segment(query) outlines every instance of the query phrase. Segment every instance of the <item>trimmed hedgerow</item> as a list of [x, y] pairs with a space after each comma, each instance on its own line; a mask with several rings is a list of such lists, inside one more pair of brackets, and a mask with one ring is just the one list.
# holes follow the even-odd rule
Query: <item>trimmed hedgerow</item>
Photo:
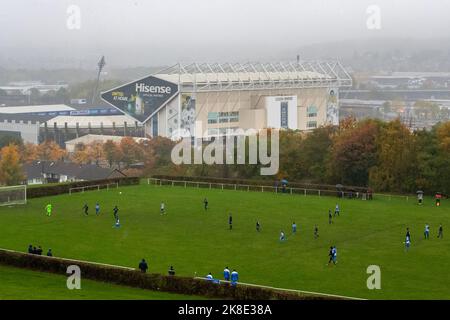
[[134, 269], [99, 264], [74, 260], [42, 256], [0, 249], [0, 264], [39, 271], [60, 274], [66, 274], [67, 267], [71, 265], [76, 265], [80, 267], [82, 278], [139, 288], [153, 290], [190, 295], [194, 295], [225, 299], [252, 300], [327, 300], [332, 298], [321, 296], [301, 294], [294, 293], [265, 288], [255, 287], [239, 284], [236, 286], [232, 286], [226, 283], [214, 283], [200, 279], [176, 276], [167, 276], [159, 274], [146, 274]]
[[139, 177], [123, 177], [121, 178], [114, 178], [98, 180], [86, 181], [79, 181], [70, 183], [66, 183], [51, 185], [29, 188], [27, 190], [27, 198], [35, 198], [49, 196], [58, 195], [68, 193], [71, 188], [98, 185], [104, 185], [112, 183], [117, 183], [121, 186], [132, 185], [137, 185], [141, 182]]

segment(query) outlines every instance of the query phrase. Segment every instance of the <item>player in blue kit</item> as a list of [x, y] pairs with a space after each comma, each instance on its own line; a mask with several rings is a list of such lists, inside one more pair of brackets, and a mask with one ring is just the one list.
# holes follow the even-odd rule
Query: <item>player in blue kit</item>
[[231, 284], [235, 286], [239, 278], [238, 273], [236, 270], [232, 270], [234, 271], [231, 274]]
[[230, 281], [230, 269], [229, 271], [228, 267], [226, 267], [223, 272], [225, 282], [226, 281]]

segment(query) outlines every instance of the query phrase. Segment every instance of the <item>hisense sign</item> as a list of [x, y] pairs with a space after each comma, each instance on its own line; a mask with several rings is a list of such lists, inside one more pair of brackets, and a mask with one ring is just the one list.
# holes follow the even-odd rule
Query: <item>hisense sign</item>
[[149, 76], [112, 89], [101, 94], [102, 99], [113, 106], [141, 122], [146, 122], [152, 114], [169, 102], [178, 92], [178, 85], [174, 83], [152, 76]]
[[170, 94], [171, 92], [171, 87], [167, 86], [161, 86], [145, 85], [147, 84], [140, 82], [142, 83], [136, 83], [136, 92], [143, 93], [151, 93], [166, 94]]

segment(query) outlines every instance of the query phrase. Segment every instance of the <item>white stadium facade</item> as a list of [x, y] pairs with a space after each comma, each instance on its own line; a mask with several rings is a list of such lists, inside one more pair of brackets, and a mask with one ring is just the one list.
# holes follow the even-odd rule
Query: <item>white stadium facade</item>
[[123, 85], [102, 93], [102, 99], [143, 124], [147, 135], [174, 138], [182, 136], [197, 135], [210, 136], [231, 134], [238, 129], [254, 129], [258, 130], [266, 128], [289, 129], [306, 131], [328, 124], [337, 125], [339, 118], [339, 88], [352, 86], [352, 79], [343, 66], [337, 61], [312, 61], [308, 62], [248, 63], [178, 64], [149, 76]]

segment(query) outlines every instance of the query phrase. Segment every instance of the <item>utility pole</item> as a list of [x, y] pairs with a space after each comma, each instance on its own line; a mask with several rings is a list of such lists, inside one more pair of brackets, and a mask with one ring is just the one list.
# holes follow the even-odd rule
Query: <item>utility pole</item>
[[100, 76], [103, 69], [106, 64], [104, 55], [103, 55], [97, 65], [98, 67], [98, 71], [97, 78], [95, 86], [92, 97], [91, 104], [93, 105], [95, 100], [95, 96], [96, 96], [99, 84]]

